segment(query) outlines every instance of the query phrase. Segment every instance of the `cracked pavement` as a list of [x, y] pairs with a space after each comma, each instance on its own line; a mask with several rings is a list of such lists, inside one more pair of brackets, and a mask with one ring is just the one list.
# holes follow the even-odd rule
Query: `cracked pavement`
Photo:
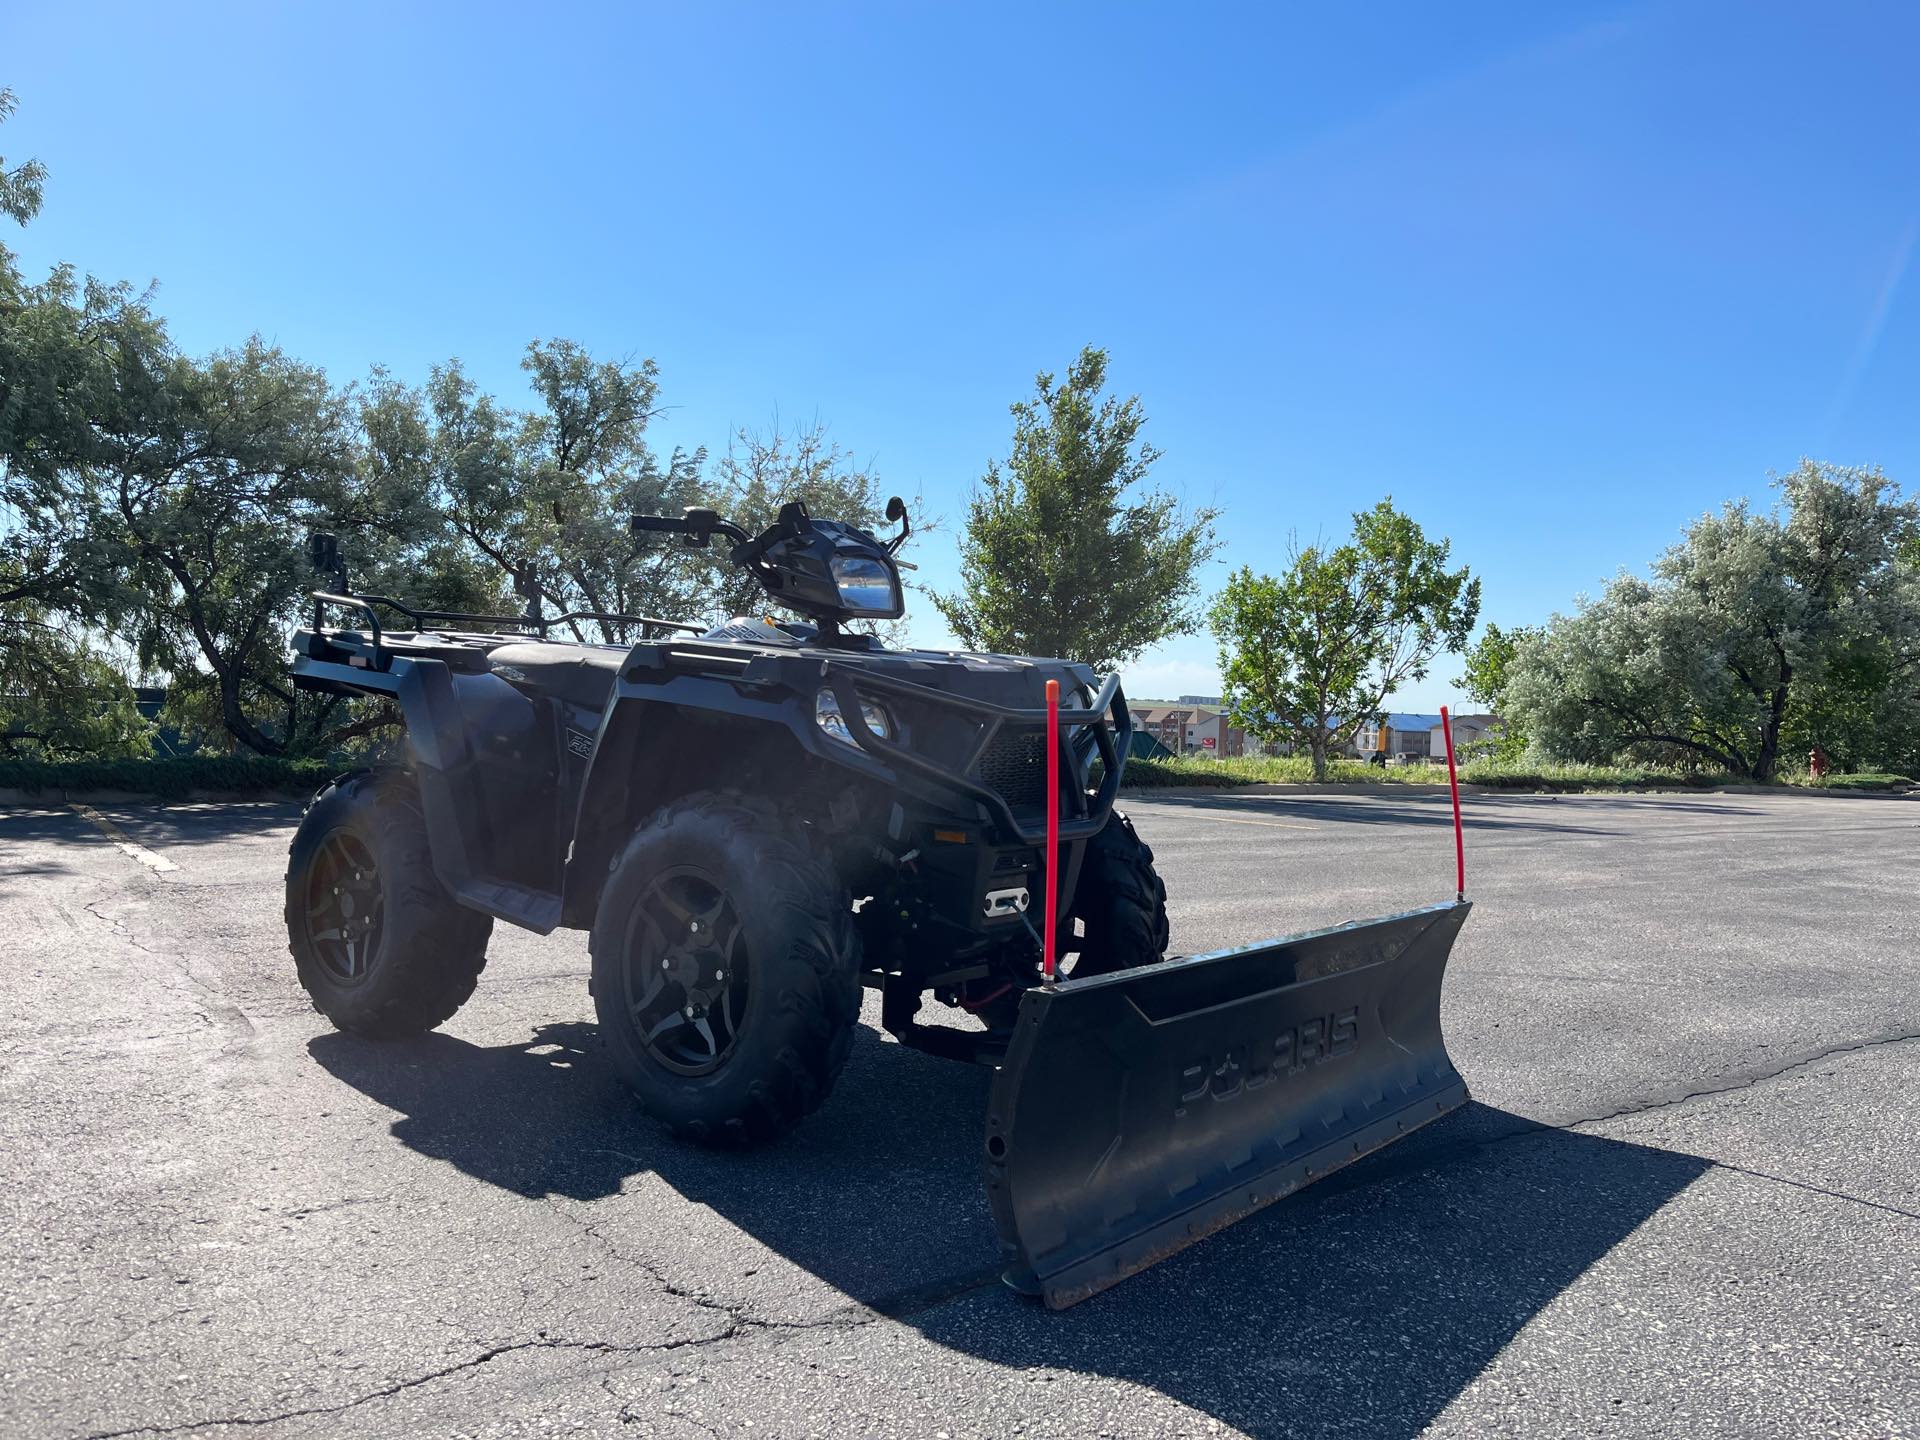
[[[1920, 1078], [1920, 801], [1693, 794], [1469, 800], [1470, 919], [1454, 955], [1443, 1008], [1449, 1044], [1476, 1097], [1470, 1107], [1068, 1313], [1050, 1314], [1001, 1288], [977, 1158], [987, 1078], [862, 1033], [835, 1097], [792, 1138], [747, 1156], [677, 1146], [637, 1115], [598, 1062], [582, 937], [497, 930], [477, 996], [440, 1034], [389, 1046], [337, 1036], [307, 1006], [285, 954], [279, 905], [293, 805], [99, 806], [113, 825], [178, 868], [156, 873], [67, 807], [0, 809], [0, 1355], [0, 1435], [946, 1435], [1920, 1435], [1920, 1151], [1911, 1104]], [[1440, 898], [1452, 883], [1446, 802], [1422, 798], [1157, 796], [1126, 804], [1162, 861], [1179, 950], [1213, 948]]]

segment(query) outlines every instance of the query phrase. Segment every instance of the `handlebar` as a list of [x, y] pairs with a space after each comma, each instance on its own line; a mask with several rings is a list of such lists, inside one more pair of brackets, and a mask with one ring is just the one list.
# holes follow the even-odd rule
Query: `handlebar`
[[717, 532], [729, 537], [736, 545], [746, 543], [750, 537], [741, 527], [720, 517], [711, 510], [692, 508], [681, 518], [636, 514], [631, 518], [630, 532], [636, 535], [649, 532], [686, 535], [692, 544], [705, 545], [712, 534]]
[[631, 519], [631, 532], [700, 533], [699, 528], [687, 520], [662, 516], [635, 515]]

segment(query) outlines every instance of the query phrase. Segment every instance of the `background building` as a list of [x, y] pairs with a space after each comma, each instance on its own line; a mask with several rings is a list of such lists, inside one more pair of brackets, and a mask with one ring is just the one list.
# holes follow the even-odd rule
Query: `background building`
[[1251, 740], [1244, 730], [1232, 724], [1218, 703], [1199, 703], [1190, 697], [1184, 697], [1179, 701], [1170, 703], [1163, 701], [1129, 702], [1136, 729], [1152, 736], [1174, 754], [1219, 757], [1263, 753], [1257, 742]]
[[[1404, 756], [1442, 760], [1447, 752], [1440, 714], [1394, 712], [1385, 716], [1385, 725], [1363, 726], [1355, 733], [1352, 752], [1364, 759], [1381, 753], [1391, 759]], [[1499, 728], [1499, 718], [1489, 714], [1451, 716], [1455, 751], [1466, 744], [1487, 738]]]

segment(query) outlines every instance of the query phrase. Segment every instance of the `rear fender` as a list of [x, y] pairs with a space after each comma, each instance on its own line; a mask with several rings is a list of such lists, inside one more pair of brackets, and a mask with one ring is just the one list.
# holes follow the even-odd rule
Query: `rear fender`
[[477, 787], [475, 765], [447, 666], [433, 660], [394, 662], [397, 679], [395, 699], [403, 715], [408, 746], [419, 788], [436, 879], [451, 893], [458, 894], [477, 872], [476, 850], [483, 850], [486, 840], [472, 795]]
[[463, 903], [545, 934], [560, 916], [555, 892], [562, 839], [554, 783], [555, 735], [551, 713], [492, 675], [453, 674], [445, 664], [431, 660], [395, 661], [393, 696], [405, 720], [407, 741], [427, 826], [434, 872], [442, 886]]
[[379, 696], [391, 700], [401, 712], [409, 761], [420, 792], [422, 812], [427, 823], [434, 874], [444, 888], [456, 895], [475, 873], [476, 851], [485, 843], [470, 800], [474, 763], [449, 668], [441, 661], [395, 657], [384, 670], [347, 663], [315, 638], [302, 631], [295, 638], [294, 684], [301, 689], [336, 695]]

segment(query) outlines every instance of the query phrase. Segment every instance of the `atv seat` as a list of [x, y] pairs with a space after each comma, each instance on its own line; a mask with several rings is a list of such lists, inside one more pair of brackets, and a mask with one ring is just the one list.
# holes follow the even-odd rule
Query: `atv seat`
[[617, 675], [629, 651], [628, 647], [539, 641], [508, 644], [493, 649], [488, 658], [494, 673], [529, 690], [555, 697], [572, 705], [598, 711], [605, 706]]

